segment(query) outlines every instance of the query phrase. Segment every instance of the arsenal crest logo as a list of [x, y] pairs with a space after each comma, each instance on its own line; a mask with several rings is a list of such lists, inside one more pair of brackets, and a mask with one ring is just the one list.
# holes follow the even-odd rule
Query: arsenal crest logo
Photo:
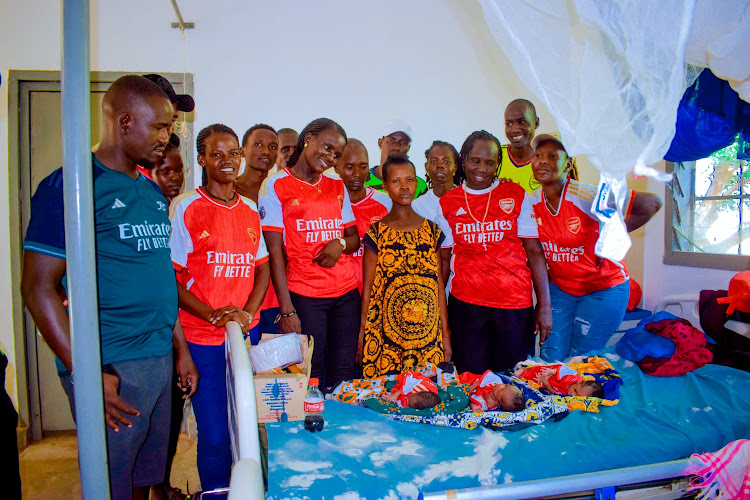
[[343, 196], [339, 195], [338, 198], [340, 204], [340, 208], [343, 208], [343, 203], [344, 199]]
[[513, 211], [514, 207], [514, 200], [511, 198], [507, 198], [499, 201], [499, 205], [502, 210], [507, 214], [509, 214]]
[[255, 231], [251, 228], [247, 228], [247, 231], [248, 235], [253, 243], [255, 243], [257, 240], [257, 236]]
[[572, 217], [568, 219], [567, 218], [566, 224], [569, 231], [573, 234], [577, 234], [579, 231], [581, 227], [581, 221], [579, 217]]

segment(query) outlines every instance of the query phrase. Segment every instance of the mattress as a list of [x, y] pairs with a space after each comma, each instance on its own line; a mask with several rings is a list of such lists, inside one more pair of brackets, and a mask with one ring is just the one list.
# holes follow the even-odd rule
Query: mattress
[[267, 424], [269, 447], [269, 499], [298, 498], [416, 498], [420, 492], [465, 488], [561, 476], [655, 463], [684, 458], [694, 453], [717, 450], [734, 439], [750, 438], [750, 398], [744, 397], [750, 384], [750, 374], [724, 366], [708, 365], [681, 377], [663, 378], [644, 375], [636, 365], [616, 355], [612, 347], [601, 352], [623, 376], [619, 405], [604, 408], [597, 414], [573, 411], [560, 421], [543, 423], [514, 431], [500, 431], [481, 428], [470, 430], [396, 421], [366, 408], [330, 401], [326, 402], [324, 431], [312, 434], [305, 431], [301, 421]]

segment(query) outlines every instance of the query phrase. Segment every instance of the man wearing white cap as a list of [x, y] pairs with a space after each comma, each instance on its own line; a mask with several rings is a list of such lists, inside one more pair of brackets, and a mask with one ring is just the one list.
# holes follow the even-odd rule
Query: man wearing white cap
[[[378, 145], [381, 151], [380, 163], [370, 169], [370, 176], [365, 185], [380, 191], [384, 191], [381, 170], [381, 166], [390, 154], [408, 154], [411, 144], [411, 127], [403, 121], [398, 119], [390, 120], [385, 124], [382, 137], [378, 141]], [[415, 195], [415, 199], [427, 191], [427, 185], [423, 178], [417, 177], [418, 186]]]

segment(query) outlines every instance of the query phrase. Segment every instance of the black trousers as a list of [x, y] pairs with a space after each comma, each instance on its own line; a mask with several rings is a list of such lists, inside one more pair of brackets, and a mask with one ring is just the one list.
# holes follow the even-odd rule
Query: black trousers
[[453, 353], [452, 359], [458, 371], [467, 371], [480, 374], [487, 370], [500, 371], [512, 369], [515, 364], [534, 352], [534, 316], [533, 307], [518, 309], [501, 309], [475, 305], [461, 301], [451, 294], [448, 301], [448, 313]]
[[3, 486], [4, 493], [2, 497], [12, 499], [21, 499], [22, 495], [16, 430], [18, 422], [18, 415], [9, 396], [5, 390], [5, 373], [8, 362], [8, 358], [0, 350], [0, 444], [0, 463], [6, 464], [0, 467], [0, 482]]
[[319, 378], [321, 390], [328, 393], [342, 381], [351, 379], [355, 360], [361, 316], [361, 305], [360, 296], [356, 288], [339, 297], [331, 298], [312, 298], [290, 292], [291, 299], [302, 325], [302, 333], [314, 337], [311, 377]]

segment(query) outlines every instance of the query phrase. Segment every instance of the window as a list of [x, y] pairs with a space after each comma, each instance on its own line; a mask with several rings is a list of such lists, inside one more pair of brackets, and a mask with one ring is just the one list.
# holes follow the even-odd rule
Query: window
[[738, 151], [749, 148], [739, 134], [731, 145], [697, 161], [667, 164], [674, 174], [671, 190], [667, 187], [666, 219], [666, 249], [664, 263], [669, 264], [736, 270], [750, 269], [750, 166], [747, 159], [737, 159]]

